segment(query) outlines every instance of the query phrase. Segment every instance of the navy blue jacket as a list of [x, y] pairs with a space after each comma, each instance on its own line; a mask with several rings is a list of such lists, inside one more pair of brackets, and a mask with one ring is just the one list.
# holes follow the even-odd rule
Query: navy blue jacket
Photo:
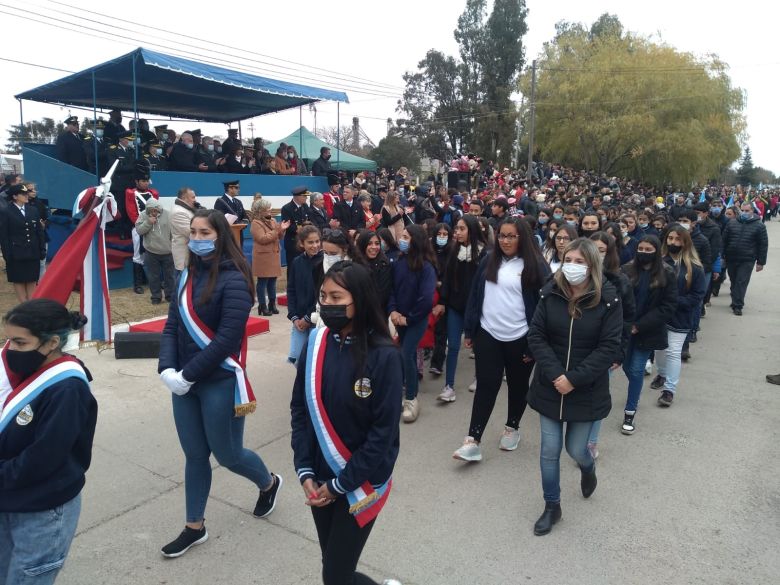
[[32, 418], [28, 424], [20, 425], [17, 419], [11, 421], [0, 435], [0, 512], [37, 512], [52, 509], [69, 501], [79, 494], [85, 483], [85, 472], [89, 468], [98, 407], [88, 385], [78, 378], [66, 378], [50, 387], [30, 403]]
[[[464, 323], [464, 336], [468, 339], [475, 339], [480, 326], [484, 300], [486, 278], [485, 273], [490, 256], [488, 253], [480, 263], [474, 278], [466, 309]], [[530, 326], [539, 299], [540, 289], [528, 290], [523, 289], [522, 293], [526, 319]], [[540, 260], [538, 269], [543, 276], [541, 281], [546, 281], [550, 274], [550, 266], [545, 262]]]
[[686, 271], [683, 265], [676, 266], [671, 257], [667, 256], [664, 260], [671, 267], [677, 276], [678, 294], [676, 308], [668, 323], [669, 328], [676, 331], [690, 331], [694, 325], [694, 313], [699, 310], [706, 291], [704, 272], [702, 268], [698, 266], [693, 267], [692, 281], [689, 289], [686, 283]]
[[[322, 402], [335, 431], [353, 456], [338, 476], [334, 474], [324, 458], [319, 446], [308, 408], [305, 391], [308, 340], [303, 348], [293, 389], [291, 405], [292, 446], [296, 471], [302, 484], [308, 478], [328, 483], [328, 489], [335, 495], [352, 491], [368, 480], [375, 487], [384, 483], [392, 473], [399, 450], [399, 426], [403, 381], [403, 366], [400, 351], [388, 339], [384, 344], [369, 348], [364, 372], [357, 372], [351, 346], [348, 341], [342, 344], [336, 335], [328, 334], [322, 385]], [[370, 380], [370, 395], [362, 397], [355, 392], [355, 383], [359, 378]]]
[[315, 311], [318, 298], [317, 294], [323, 278], [323, 254], [320, 252], [312, 258], [303, 252], [293, 260], [287, 286], [288, 318], [291, 322], [302, 318], [310, 323], [310, 315]]
[[210, 299], [204, 306], [199, 303], [199, 298], [208, 281], [209, 275], [209, 264], [197, 258], [194, 276], [193, 293], [195, 312], [203, 323], [215, 333], [215, 339], [202, 350], [190, 336], [182, 320], [177, 302], [171, 302], [168, 318], [161, 337], [158, 373], [170, 368], [182, 371], [183, 379], [195, 383], [223, 379], [233, 376], [232, 372], [220, 367], [221, 362], [231, 355], [239, 352], [252, 306], [252, 297], [246, 279], [231, 260], [222, 260], [215, 286]]
[[413, 325], [427, 318], [433, 307], [433, 299], [437, 281], [436, 269], [429, 262], [424, 261], [422, 271], [414, 272], [410, 270], [406, 255], [401, 255], [397, 261], [392, 264], [393, 270], [393, 287], [388, 304], [388, 313], [395, 311], [406, 317], [408, 325]]

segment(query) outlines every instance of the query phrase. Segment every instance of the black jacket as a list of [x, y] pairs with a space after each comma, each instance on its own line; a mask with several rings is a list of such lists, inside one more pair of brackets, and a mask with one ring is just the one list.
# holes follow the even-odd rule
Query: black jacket
[[[482, 248], [474, 262], [470, 259], [471, 249], [469, 245], [469, 259], [465, 261], [457, 260], [453, 266], [447, 259], [447, 266], [440, 290], [439, 304], [443, 305], [448, 308], [453, 309], [459, 313], [464, 314], [467, 306], [474, 278], [478, 270], [479, 264], [486, 254], [486, 247]], [[457, 255], [460, 245], [456, 244], [450, 253]]]
[[712, 254], [711, 247], [708, 239], [701, 231], [698, 225], [692, 224], [691, 238], [695, 249], [703, 266], [703, 270], [706, 274], [712, 272], [712, 266], [713, 262], [717, 256]]
[[768, 244], [768, 238], [766, 228], [757, 215], [749, 220], [734, 219], [728, 223], [723, 233], [723, 247], [724, 257], [728, 263], [743, 262], [755, 262], [759, 265], [765, 266], [767, 260]]
[[313, 176], [326, 176], [331, 169], [331, 164], [326, 160], [320, 157], [313, 162], [311, 172]]
[[687, 286], [686, 271], [683, 265], [675, 265], [673, 259], [667, 256], [664, 260], [672, 269], [676, 275], [677, 291], [677, 299], [674, 312], [667, 324], [670, 329], [677, 331], [690, 331], [694, 325], [694, 313], [699, 310], [706, 291], [706, 287], [703, 268], [697, 266], [693, 267], [691, 283], [690, 287]]
[[0, 248], [6, 260], [40, 260], [46, 257], [45, 243], [46, 243], [45, 235], [37, 207], [25, 203], [25, 216], [14, 203], [10, 203], [0, 217]]
[[290, 265], [290, 272], [288, 276], [287, 292], [288, 310], [288, 318], [291, 322], [302, 318], [310, 323], [310, 315], [315, 311], [317, 302], [317, 292], [322, 282], [323, 274], [323, 256], [321, 252], [313, 257], [309, 257], [306, 253], [302, 253], [295, 258]]
[[285, 231], [284, 239], [288, 241], [296, 241], [298, 229], [307, 221], [311, 221], [320, 227], [314, 220], [310, 220], [310, 208], [305, 204], [298, 207], [294, 201], [290, 201], [280, 208], [281, 222], [290, 221], [290, 227]]
[[626, 275], [621, 272], [614, 273], [605, 271], [604, 276], [615, 288], [619, 294], [622, 305], [623, 323], [622, 343], [615, 356], [614, 363], [622, 364], [625, 358], [625, 354], [627, 350], [630, 337], [630, 332], [635, 316], [636, 306], [633, 289]]
[[338, 220], [342, 229], [347, 231], [360, 229], [361, 227], [365, 227], [365, 221], [362, 207], [357, 200], [353, 199], [351, 206], [345, 201], [338, 202], [334, 207], [333, 218]]
[[247, 222], [248, 218], [245, 209], [241, 200], [237, 197], [232, 198], [223, 194], [223, 196], [215, 202], [214, 209], [220, 211], [224, 214], [231, 214], [237, 216], [237, 222]]
[[715, 221], [708, 217], [705, 221], [698, 224], [701, 232], [708, 240], [710, 247], [711, 261], [710, 266], [714, 263], [718, 256], [722, 255], [722, 238], [720, 226]]
[[78, 378], [66, 378], [50, 387], [29, 404], [33, 417], [27, 424], [21, 425], [13, 419], [0, 436], [0, 512], [36, 512], [53, 509], [69, 501], [79, 494], [85, 483], [85, 473], [89, 467], [98, 407], [88, 385]]
[[[529, 347], [536, 361], [533, 380], [528, 395], [528, 404], [539, 413], [554, 420], [569, 421], [593, 421], [605, 419], [611, 410], [611, 399], [609, 391], [609, 370], [620, 347], [622, 327], [622, 308], [619, 296], [613, 285], [607, 281], [603, 283], [601, 299], [598, 305], [592, 308], [585, 308], [589, 295], [580, 300], [581, 318], [571, 319], [568, 310], [568, 302], [552, 279], [542, 290], [528, 335]], [[552, 381], [564, 374], [575, 388], [564, 396], [556, 390]]]
[[191, 172], [198, 172], [199, 169], [195, 161], [195, 155], [194, 148], [192, 149], [187, 148], [183, 142], [177, 142], [173, 147], [168, 158], [168, 167], [170, 171]]
[[386, 312], [386, 309], [393, 290], [393, 271], [391, 263], [385, 258], [377, 258], [369, 263], [369, 267], [371, 271], [372, 279], [377, 289], [382, 305], [382, 310]]
[[215, 287], [207, 304], [200, 304], [200, 296], [208, 281], [210, 265], [197, 258], [193, 287], [194, 310], [200, 320], [215, 333], [215, 338], [203, 349], [191, 338], [180, 315], [178, 303], [172, 302], [160, 342], [158, 373], [170, 368], [181, 370], [184, 378], [192, 382], [213, 381], [228, 378], [235, 375], [219, 365], [229, 356], [239, 352], [245, 332], [246, 324], [252, 305], [252, 297], [245, 277], [230, 260], [222, 260]]
[[60, 161], [84, 170], [88, 170], [87, 159], [83, 144], [83, 138], [79, 135], [74, 134], [70, 131], [66, 131], [59, 135], [56, 142], [57, 156]]
[[677, 278], [672, 268], [665, 264], [666, 283], [664, 287], [649, 288], [649, 277], [647, 281], [646, 300], [642, 306], [636, 305], [636, 300], [639, 296], [638, 288], [642, 280], [631, 288], [636, 307], [634, 319], [631, 325], [636, 327], [638, 332], [631, 336], [637, 348], [644, 350], [663, 350], [668, 346], [668, 338], [666, 326], [670, 321], [676, 309], [678, 292], [677, 291]]
[[[304, 345], [298, 365], [291, 403], [291, 441], [296, 471], [301, 483], [310, 478], [327, 483], [330, 491], [335, 495], [352, 491], [367, 481], [376, 487], [386, 482], [392, 473], [399, 450], [399, 426], [403, 380], [403, 366], [400, 351], [388, 341], [384, 344], [369, 348], [364, 372], [357, 371], [349, 342], [341, 343], [334, 334], [328, 334], [322, 378], [322, 404], [336, 433], [352, 455], [344, 469], [336, 477], [322, 454], [312, 422], [306, 397], [306, 371], [308, 342]], [[358, 379], [370, 381], [370, 394], [356, 392], [354, 387]]]
[[[319, 209], [313, 206], [307, 208], [306, 217], [307, 220], [321, 231], [328, 228], [329, 228], [329, 220], [325, 209], [324, 208]], [[291, 225], [288, 231], [293, 230], [296, 235], [297, 233], [297, 225], [293, 225], [291, 221]], [[287, 238], [287, 233], [285, 233], [285, 238]]]

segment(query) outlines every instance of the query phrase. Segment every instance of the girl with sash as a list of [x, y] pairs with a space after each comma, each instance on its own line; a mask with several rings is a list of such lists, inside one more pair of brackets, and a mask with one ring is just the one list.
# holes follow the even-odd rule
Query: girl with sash
[[181, 535], [161, 549], [163, 556], [171, 558], [181, 556], [192, 546], [206, 541], [209, 537], [204, 524], [205, 509], [210, 490], [212, 471], [209, 458], [212, 452], [220, 465], [252, 481], [260, 491], [253, 514], [261, 518], [269, 515], [274, 509], [282, 478], [270, 473], [258, 454], [243, 447], [244, 416], [255, 411], [255, 399], [246, 374], [247, 341], [245, 328], [254, 300], [254, 287], [250, 268], [234, 239], [225, 216], [219, 210], [197, 210], [191, 222], [188, 263], [179, 278], [176, 302], [171, 303], [168, 319], [162, 334], [158, 370], [164, 383], [172, 393], [174, 421], [185, 458], [186, 525]]
[[393, 344], [369, 269], [350, 261], [343, 261], [334, 265], [326, 274], [319, 293], [321, 318], [326, 326], [311, 331], [300, 357], [291, 401], [292, 441], [295, 467], [304, 492], [304, 502], [311, 508], [322, 552], [324, 585], [369, 585], [377, 582], [355, 570], [377, 516], [387, 500], [392, 485], [391, 476], [399, 449], [399, 423], [403, 381], [403, 366], [400, 352]]
[[97, 415], [97, 403], [91, 393], [89, 383], [91, 376], [79, 360], [62, 352], [70, 333], [83, 327], [87, 320], [83, 315], [69, 311], [58, 302], [46, 299], [35, 299], [20, 304], [5, 315], [5, 334], [8, 340], [1, 352], [0, 383], [0, 583], [11, 585], [24, 583], [53, 584], [67, 556], [79, 519], [81, 504], [81, 491], [85, 483], [85, 472], [89, 468]]

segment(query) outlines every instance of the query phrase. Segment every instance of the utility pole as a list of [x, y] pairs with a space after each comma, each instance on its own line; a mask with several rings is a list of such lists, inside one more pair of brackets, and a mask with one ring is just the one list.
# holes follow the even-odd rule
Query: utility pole
[[533, 60], [532, 65], [532, 77], [530, 101], [529, 105], [530, 113], [528, 156], [527, 175], [527, 179], [530, 187], [532, 183], [533, 173], [533, 159], [534, 143], [535, 121], [535, 99], [536, 77], [536, 60]]
[[248, 129], [250, 130], [252, 139], [254, 142], [254, 131], [255, 127], [253, 122], [250, 122], [248, 125]]
[[[522, 117], [518, 116], [517, 121], [517, 153], [516, 164], [518, 169], [520, 166], [521, 138], [521, 130], [522, 126], [521, 122], [521, 118]], [[521, 102], [519, 111], [522, 113], [524, 105], [524, 97], [525, 96], [521, 97]]]

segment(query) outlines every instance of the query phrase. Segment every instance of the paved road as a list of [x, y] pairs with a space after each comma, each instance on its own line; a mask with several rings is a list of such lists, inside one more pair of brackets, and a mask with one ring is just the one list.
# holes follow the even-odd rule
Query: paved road
[[[505, 583], [594, 585], [615, 584], [780, 584], [780, 387], [765, 383], [764, 374], [779, 372], [780, 224], [769, 224], [771, 248], [768, 268], [752, 280], [743, 318], [730, 315], [727, 285], [711, 305], [691, 361], [685, 366], [674, 406], [666, 411], [655, 406], [656, 392], [645, 388], [634, 437], [619, 433], [626, 384], [622, 372], [613, 377], [614, 410], [603, 426], [598, 490], [589, 501], [580, 497], [578, 468], [564, 455], [562, 462], [563, 520], [548, 537], [534, 537], [531, 527], [543, 508], [540, 483], [538, 415], [529, 410], [522, 422], [522, 446], [514, 453], [499, 452], [497, 445], [507, 402], [502, 394], [484, 440], [484, 461], [468, 466], [450, 459], [467, 430], [472, 395], [464, 390], [472, 378], [473, 362], [462, 354], [457, 382], [458, 402], [443, 407], [434, 404], [441, 382], [425, 380], [421, 390], [422, 413], [418, 423], [404, 426], [393, 492], [364, 552], [362, 569], [379, 580], [394, 575], [406, 584], [463, 585]], [[289, 439], [289, 398], [294, 370], [284, 363], [288, 336], [287, 321], [274, 316], [271, 334], [251, 339], [249, 372], [260, 397], [260, 411], [247, 419], [245, 442], [286, 480], [276, 512], [266, 521], [250, 516], [257, 493], [247, 481], [217, 467], [206, 516], [211, 540], [176, 561], [162, 560], [158, 548], [179, 533], [184, 518], [183, 458], [174, 430], [168, 393], [157, 380], [154, 360], [114, 361], [112, 353], [79, 352], [95, 375], [94, 391], [100, 403], [98, 428], [79, 529], [59, 584], [319, 584], [319, 551], [312, 522], [294, 474]]]

